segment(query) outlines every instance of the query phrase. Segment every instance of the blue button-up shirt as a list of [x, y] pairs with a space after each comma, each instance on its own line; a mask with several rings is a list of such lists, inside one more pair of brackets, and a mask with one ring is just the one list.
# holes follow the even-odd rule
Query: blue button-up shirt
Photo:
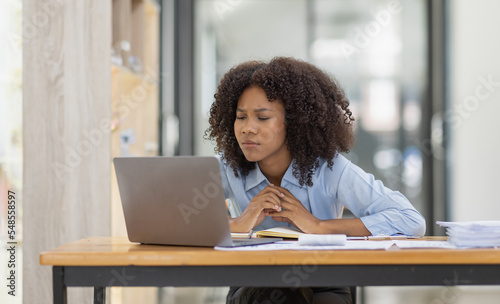
[[[300, 186], [298, 179], [292, 173], [292, 162], [281, 181], [281, 187], [288, 189], [314, 216], [321, 220], [336, 219], [341, 217], [344, 206], [363, 222], [367, 229], [374, 235], [389, 235], [402, 234], [412, 236], [421, 236], [425, 234], [425, 219], [400, 192], [390, 190], [372, 175], [365, 172], [340, 154], [334, 160], [333, 169], [328, 168], [326, 160], [320, 159], [319, 167], [315, 170], [312, 178], [313, 186]], [[245, 177], [240, 173], [238, 177], [235, 176], [231, 167], [224, 164], [219, 158], [222, 179], [226, 198], [239, 205], [241, 210], [245, 210], [251, 199], [259, 193], [270, 184], [258, 166]], [[271, 217], [267, 217], [255, 230], [261, 230], [279, 226], [292, 225], [287, 223], [274, 221]]]

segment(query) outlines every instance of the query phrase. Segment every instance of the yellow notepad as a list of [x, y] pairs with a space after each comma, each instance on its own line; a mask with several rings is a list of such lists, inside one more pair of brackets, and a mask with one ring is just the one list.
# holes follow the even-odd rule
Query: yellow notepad
[[256, 232], [257, 237], [272, 237], [289, 238], [298, 239], [300, 234], [301, 235], [305, 234], [297, 229], [288, 227], [274, 227], [276, 228], [272, 228]]

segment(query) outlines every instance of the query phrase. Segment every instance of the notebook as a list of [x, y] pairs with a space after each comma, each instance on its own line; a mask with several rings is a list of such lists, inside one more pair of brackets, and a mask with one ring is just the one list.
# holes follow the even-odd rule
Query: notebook
[[253, 245], [275, 242], [281, 240], [276, 238], [238, 239], [231, 239], [228, 212], [226, 208], [223, 186], [221, 181], [219, 163], [215, 157], [176, 156], [178, 157], [117, 157], [113, 159], [124, 215], [129, 241], [147, 244], [200, 246], [224, 246], [228, 247]]
[[264, 230], [258, 231], [256, 232], [256, 236], [259, 237], [279, 237], [284, 238], [299, 239], [300, 234], [301, 235], [305, 235], [306, 234], [302, 232], [297, 229], [289, 227], [284, 226], [282, 227], [276, 227]]

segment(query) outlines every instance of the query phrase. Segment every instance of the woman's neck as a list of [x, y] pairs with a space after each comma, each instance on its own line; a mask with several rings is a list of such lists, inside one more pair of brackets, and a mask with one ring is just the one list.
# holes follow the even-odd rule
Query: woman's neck
[[291, 163], [291, 159], [289, 159], [289, 160], [277, 162], [271, 164], [267, 164], [263, 162], [259, 162], [259, 167], [261, 171], [271, 184], [273, 184], [280, 187], [282, 179]]

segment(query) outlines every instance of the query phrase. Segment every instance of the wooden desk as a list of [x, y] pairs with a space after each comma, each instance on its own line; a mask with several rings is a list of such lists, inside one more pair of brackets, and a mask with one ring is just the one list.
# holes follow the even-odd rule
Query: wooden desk
[[53, 266], [53, 282], [54, 304], [67, 304], [66, 288], [71, 286], [94, 287], [94, 303], [104, 303], [106, 286], [274, 286], [279, 287], [318, 286], [378, 286], [401, 285], [500, 285], [500, 249], [408, 249], [361, 251], [257, 251], [249, 252], [217, 251], [212, 248], [142, 245], [131, 243], [125, 238], [102, 237], [83, 239], [40, 254], [40, 264]]

